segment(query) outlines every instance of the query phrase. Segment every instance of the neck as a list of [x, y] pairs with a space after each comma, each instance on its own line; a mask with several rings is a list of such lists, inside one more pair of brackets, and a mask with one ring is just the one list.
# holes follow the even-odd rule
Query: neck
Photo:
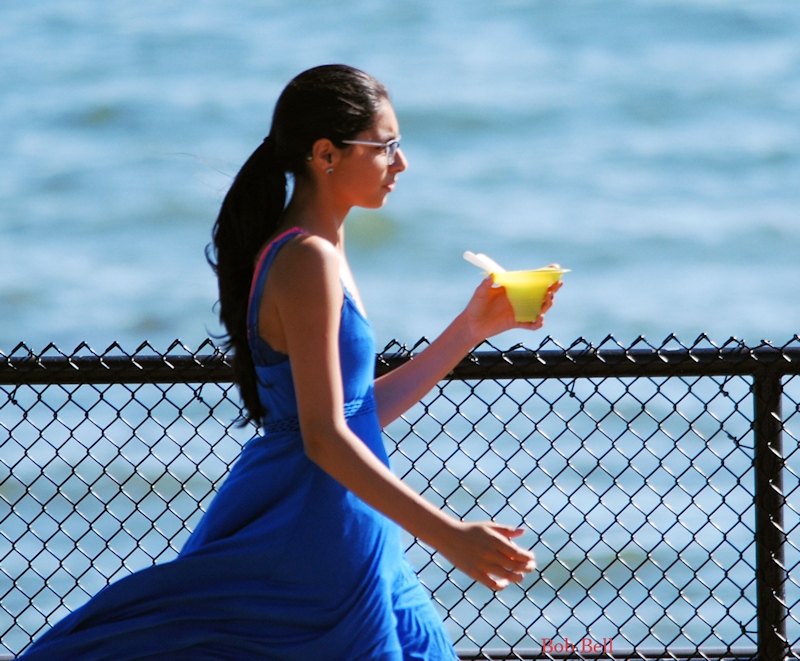
[[297, 179], [291, 199], [285, 211], [281, 225], [282, 229], [287, 229], [291, 227], [299, 227], [311, 234], [318, 235], [324, 238], [334, 245], [339, 247], [343, 244], [344, 228], [344, 221], [350, 208], [339, 207], [335, 204], [332, 196], [327, 195], [311, 182], [305, 179]]

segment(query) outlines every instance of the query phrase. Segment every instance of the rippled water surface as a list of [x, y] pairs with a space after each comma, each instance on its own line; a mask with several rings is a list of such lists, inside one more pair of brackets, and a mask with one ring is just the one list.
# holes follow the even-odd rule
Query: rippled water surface
[[[800, 191], [800, 4], [791, 1], [754, 3], [693, 0], [540, 2], [331, 2], [120, 2], [9, 0], [0, 9], [0, 124], [3, 128], [0, 187], [0, 351], [8, 352], [20, 341], [38, 349], [51, 341], [68, 351], [83, 340], [99, 350], [116, 341], [131, 349], [146, 340], [161, 348], [177, 338], [194, 347], [219, 328], [214, 311], [215, 283], [202, 255], [220, 200], [241, 163], [265, 134], [276, 94], [303, 67], [339, 60], [364, 68], [383, 80], [392, 92], [410, 165], [384, 210], [353, 214], [349, 239], [351, 258], [381, 345], [435, 335], [458, 311], [481, 276], [460, 257], [465, 249], [488, 253], [510, 269], [558, 262], [572, 269], [545, 330], [564, 345], [581, 336], [596, 342], [611, 334], [625, 342], [642, 334], [655, 344], [671, 333], [690, 343], [702, 332], [721, 343], [729, 337], [784, 342], [800, 329], [797, 299]], [[537, 345], [544, 335], [510, 333], [497, 342]]]

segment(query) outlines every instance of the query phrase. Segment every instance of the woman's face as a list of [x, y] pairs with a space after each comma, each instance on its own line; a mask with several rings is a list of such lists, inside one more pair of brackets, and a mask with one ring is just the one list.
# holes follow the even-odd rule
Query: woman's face
[[[386, 147], [369, 145], [355, 144], [346, 146], [333, 175], [341, 185], [339, 189], [343, 195], [348, 197], [349, 205], [370, 208], [379, 208], [385, 203], [387, 195], [393, 190], [397, 175], [408, 167], [403, 151], [398, 148], [390, 165]], [[388, 99], [384, 99], [377, 110], [373, 127], [355, 136], [353, 140], [375, 142], [383, 144], [399, 139], [399, 125], [393, 109]]]

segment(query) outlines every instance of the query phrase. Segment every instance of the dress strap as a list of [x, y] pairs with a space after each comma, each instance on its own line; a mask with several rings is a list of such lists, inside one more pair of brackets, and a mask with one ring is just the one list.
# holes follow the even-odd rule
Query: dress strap
[[280, 248], [289, 240], [297, 235], [307, 233], [302, 229], [296, 226], [280, 234], [268, 243], [261, 252], [256, 265], [251, 283], [247, 315], [247, 328], [248, 338], [252, 349], [258, 337], [258, 320], [259, 304], [262, 296], [267, 274], [272, 261]]

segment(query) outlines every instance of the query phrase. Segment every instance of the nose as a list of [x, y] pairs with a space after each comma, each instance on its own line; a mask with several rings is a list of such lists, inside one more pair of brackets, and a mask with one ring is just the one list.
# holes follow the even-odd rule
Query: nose
[[407, 167], [408, 163], [406, 158], [402, 150], [402, 148], [398, 147], [393, 163], [390, 167], [396, 172], [400, 172], [404, 171]]

